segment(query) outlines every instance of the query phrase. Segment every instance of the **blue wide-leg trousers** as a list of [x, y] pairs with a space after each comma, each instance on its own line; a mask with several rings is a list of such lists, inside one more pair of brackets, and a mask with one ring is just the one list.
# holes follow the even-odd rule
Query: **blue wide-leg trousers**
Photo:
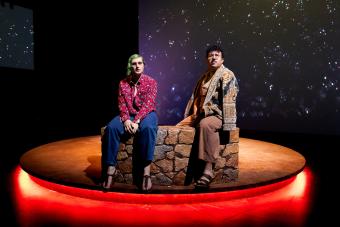
[[[140, 156], [145, 163], [149, 162], [153, 160], [155, 146], [158, 126], [158, 120], [156, 112], [151, 112], [140, 122], [138, 130], [134, 136], [134, 140], [134, 145], [138, 146], [138, 149], [133, 148], [139, 152], [140, 152]], [[105, 132], [102, 141], [102, 164], [109, 166], [109, 165], [116, 166], [117, 162], [117, 155], [119, 150], [119, 146], [123, 138], [129, 137], [129, 135], [124, 129], [124, 125], [121, 121], [119, 116], [114, 117], [105, 129]], [[133, 117], [130, 118], [133, 120]]]

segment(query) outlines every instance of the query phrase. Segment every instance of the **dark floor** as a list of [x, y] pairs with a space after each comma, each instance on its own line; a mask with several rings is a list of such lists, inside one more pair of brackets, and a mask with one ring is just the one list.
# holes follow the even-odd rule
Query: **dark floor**
[[[314, 178], [312, 184], [315, 194], [311, 206], [311, 212], [308, 217], [308, 221], [306, 226], [324, 226], [328, 223], [333, 223], [337, 222], [336, 215], [337, 209], [334, 208], [334, 205], [338, 199], [337, 184], [337, 167], [338, 163], [337, 159], [340, 143], [340, 136], [335, 136], [308, 134], [309, 135], [301, 134], [275, 133], [266, 132], [241, 131], [241, 137], [251, 138], [270, 142], [282, 145], [291, 148], [305, 156], [307, 161], [307, 165], [312, 171]], [[44, 143], [55, 141], [61, 139], [66, 139], [61, 134], [55, 133], [50, 133], [50, 140], [46, 137], [38, 139], [27, 137], [19, 142], [14, 138], [5, 138], [2, 143], [2, 157], [0, 160], [0, 190], [1, 194], [0, 217], [3, 223], [8, 223], [7, 226], [17, 226], [16, 215], [14, 206], [11, 200], [11, 194], [12, 186], [10, 180], [10, 174], [18, 164], [20, 156], [28, 150]], [[83, 136], [84, 133], [74, 132], [74, 134], [70, 133], [65, 137], [69, 138]], [[89, 136], [95, 134], [94, 132], [89, 132]], [[272, 226], [269, 222], [268, 226]], [[284, 224], [279, 226], [285, 226]]]
[[314, 182], [311, 184], [315, 191], [314, 199], [311, 205], [311, 212], [308, 218], [307, 226], [326, 226], [330, 223], [337, 221], [335, 209], [331, 208], [330, 204], [335, 203], [338, 199], [338, 191], [335, 186], [335, 181], [337, 177], [337, 168], [338, 162], [336, 157], [339, 150], [340, 140], [340, 136], [329, 135], [303, 134], [273, 133], [263, 132], [245, 132], [242, 137], [249, 137], [276, 143], [294, 149], [306, 157], [307, 165], [311, 170], [314, 176]]

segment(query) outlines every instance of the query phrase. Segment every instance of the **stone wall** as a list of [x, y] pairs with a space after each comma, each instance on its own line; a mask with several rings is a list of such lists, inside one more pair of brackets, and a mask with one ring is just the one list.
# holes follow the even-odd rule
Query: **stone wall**
[[[167, 126], [159, 126], [158, 130], [155, 150], [154, 155], [154, 159], [151, 165], [151, 175], [153, 184], [164, 185], [184, 185], [190, 154], [195, 133], [195, 129], [191, 127]], [[220, 146], [220, 155], [215, 165], [214, 169], [216, 176], [212, 184], [218, 184], [236, 180], [238, 176], [239, 128], [238, 128], [223, 135], [228, 137], [220, 140], [229, 140], [229, 143]], [[118, 168], [122, 175], [116, 179], [117, 182], [132, 183], [132, 166], [133, 138], [120, 145], [120, 149], [117, 156]]]

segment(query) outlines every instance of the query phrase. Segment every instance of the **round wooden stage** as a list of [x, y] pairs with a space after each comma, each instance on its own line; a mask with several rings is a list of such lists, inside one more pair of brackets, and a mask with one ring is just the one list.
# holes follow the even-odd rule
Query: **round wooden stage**
[[[30, 150], [23, 155], [20, 160], [20, 165], [25, 171], [34, 176], [48, 181], [60, 184], [85, 188], [101, 190], [100, 182], [101, 166], [101, 143], [100, 136], [90, 136], [58, 141], [43, 145]], [[252, 139], [240, 138], [239, 143], [239, 175], [237, 180], [222, 184], [215, 184], [210, 186], [209, 191], [223, 191], [247, 188], [268, 184], [284, 180], [294, 176], [303, 170], [306, 162], [304, 157], [294, 150], [275, 144]], [[167, 186], [153, 185], [152, 193], [195, 193], [194, 185], [184, 186]], [[137, 188], [133, 185], [119, 183], [115, 183], [111, 190], [125, 192], [138, 192]]]

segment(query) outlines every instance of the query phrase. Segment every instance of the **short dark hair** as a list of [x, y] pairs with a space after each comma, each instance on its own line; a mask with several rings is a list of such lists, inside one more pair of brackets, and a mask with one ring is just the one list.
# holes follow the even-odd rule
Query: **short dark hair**
[[224, 52], [223, 50], [220, 46], [216, 45], [212, 45], [214, 46], [209, 46], [206, 51], [206, 58], [208, 58], [209, 53], [213, 51], [217, 51], [221, 52], [223, 60], [224, 58]]

